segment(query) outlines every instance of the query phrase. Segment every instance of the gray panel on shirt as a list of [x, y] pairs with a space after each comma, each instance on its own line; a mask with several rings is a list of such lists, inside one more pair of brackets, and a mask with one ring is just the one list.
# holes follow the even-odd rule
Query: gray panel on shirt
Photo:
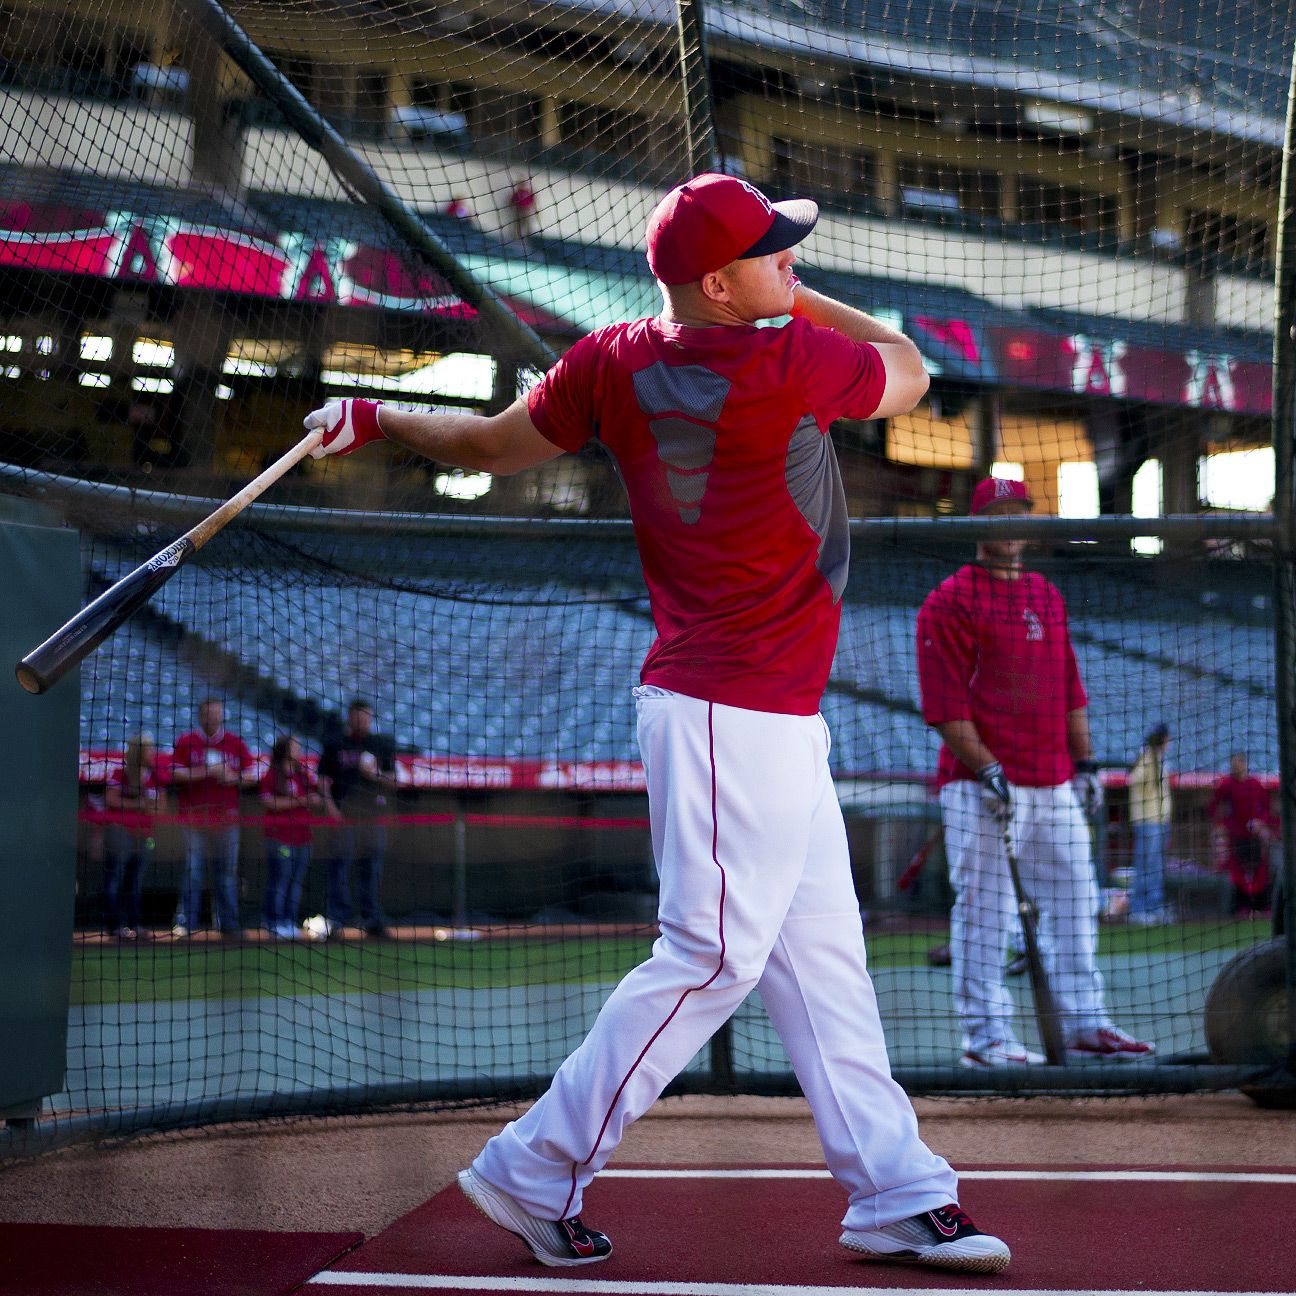
[[842, 597], [847, 581], [850, 545], [847, 509], [840, 471], [830, 437], [821, 431], [814, 417], [807, 414], [802, 417], [794, 431], [788, 446], [785, 473], [789, 492], [798, 509], [819, 538], [820, 542], [816, 566], [830, 586], [835, 604]]

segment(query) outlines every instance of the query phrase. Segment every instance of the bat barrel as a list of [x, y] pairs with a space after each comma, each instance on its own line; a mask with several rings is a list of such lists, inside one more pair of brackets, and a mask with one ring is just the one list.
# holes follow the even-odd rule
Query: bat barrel
[[323, 429], [316, 428], [195, 527], [110, 587], [16, 665], [15, 672], [21, 686], [33, 695], [45, 692], [137, 610], [197, 550], [323, 440]]
[[24, 656], [16, 666], [15, 673], [20, 685], [30, 693], [39, 694], [48, 690], [144, 604], [149, 598], [195, 550], [190, 539], [183, 537], [108, 588], [39, 646]]

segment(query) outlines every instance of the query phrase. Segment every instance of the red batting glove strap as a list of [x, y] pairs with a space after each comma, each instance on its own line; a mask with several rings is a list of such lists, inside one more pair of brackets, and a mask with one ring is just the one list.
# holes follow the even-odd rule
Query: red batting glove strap
[[378, 412], [381, 402], [357, 398], [344, 400], [344, 409], [349, 411], [355, 437], [355, 448], [385, 437], [380, 425]]

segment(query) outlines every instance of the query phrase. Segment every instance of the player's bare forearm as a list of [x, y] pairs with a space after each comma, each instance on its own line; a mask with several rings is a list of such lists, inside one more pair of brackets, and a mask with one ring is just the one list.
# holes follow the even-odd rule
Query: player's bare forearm
[[1086, 708], [1078, 708], [1067, 713], [1066, 721], [1068, 750], [1073, 761], [1092, 761], [1092, 743]]
[[559, 448], [542, 436], [531, 421], [526, 401], [518, 400], [501, 414], [485, 417], [470, 415], [410, 412], [383, 405], [379, 411], [379, 424], [385, 436], [405, 448], [433, 460], [470, 470], [507, 476], [562, 454]]
[[974, 723], [968, 719], [941, 723], [934, 726], [944, 742], [956, 759], [975, 772], [994, 762], [998, 759], [982, 740]]
[[905, 334], [862, 311], [840, 302], [799, 283], [794, 292], [792, 315], [823, 327], [832, 328], [855, 341], [902, 346], [917, 349]]

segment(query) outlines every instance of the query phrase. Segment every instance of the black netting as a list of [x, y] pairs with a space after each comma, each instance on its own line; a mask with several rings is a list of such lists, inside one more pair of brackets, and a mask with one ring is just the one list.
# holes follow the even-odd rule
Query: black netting
[[[851, 515], [899, 520], [893, 539], [861, 532], [825, 706], [874, 970], [897, 1069], [916, 1087], [967, 1087], [945, 960], [952, 895], [932, 778], [938, 742], [920, 714], [914, 618], [929, 592], [974, 554], [939, 531], [989, 469], [1025, 480], [1040, 512], [1075, 517], [1074, 540], [1039, 544], [1028, 559], [1065, 597], [1107, 798], [1088, 826], [1099, 910], [1097, 959], [1118, 1024], [1156, 1042], [1163, 1063], [1131, 1073], [1126, 1088], [1216, 1084], [1202, 1034], [1203, 999], [1221, 965], [1267, 932], [1268, 892], [1239, 894], [1237, 850], [1214, 790], [1238, 752], [1261, 778], [1265, 824], [1242, 870], [1253, 878], [1277, 853], [1272, 562], [1256, 530], [1207, 521], [1212, 512], [1271, 506], [1270, 360], [1285, 90], [1295, 27], [1289, 6], [1079, 6], [711, 3], [702, 8], [708, 72], [672, 6], [359, 4], [350, 0], [146, 6], [15, 0], [0, 9], [0, 458], [6, 492], [41, 499], [37, 520], [80, 528], [87, 599], [130, 571], [297, 440], [303, 414], [335, 395], [366, 395], [413, 408], [493, 412], [511, 402], [548, 360], [594, 327], [655, 312], [660, 300], [641, 251], [644, 222], [663, 189], [705, 163], [822, 207], [799, 267], [806, 282], [903, 328], [921, 346], [933, 387], [912, 414], [833, 428]], [[345, 460], [306, 461], [187, 565], [81, 668], [81, 830], [68, 1082], [54, 1113], [161, 1126], [229, 1114], [532, 1093], [580, 1037], [608, 988], [651, 944], [656, 886], [628, 692], [654, 631], [617, 475], [595, 450], [508, 479], [458, 471], [382, 445]], [[312, 772], [356, 697], [372, 704], [376, 755], [394, 782], [372, 817], [386, 837], [379, 906], [363, 906], [363, 862], [348, 872], [352, 904], [330, 912], [344, 845], [318, 805], [291, 936], [266, 931], [267, 807], [251, 785], [241, 793], [235, 915], [184, 907], [185, 833], [169, 771], [174, 744], [213, 697], [263, 773], [277, 739], [294, 734]], [[1173, 810], [1157, 923], [1127, 921], [1135, 877], [1128, 774], [1148, 733], [1161, 722], [1172, 732]], [[754, 1002], [685, 1077], [695, 1087], [788, 1088], [787, 1061]], [[162, 792], [143, 822], [124, 822], [109, 788], [143, 733], [156, 739]], [[1086, 536], [1083, 516], [1147, 515], [1147, 537]], [[1011, 978], [1014, 1030], [1037, 1041], [1025, 982]], [[1170, 533], [1159, 515], [1197, 513], [1201, 531]]]

